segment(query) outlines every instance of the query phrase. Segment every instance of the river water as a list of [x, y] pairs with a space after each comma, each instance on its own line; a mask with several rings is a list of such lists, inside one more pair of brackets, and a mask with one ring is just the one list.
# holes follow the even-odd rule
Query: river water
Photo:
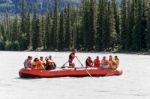
[[[52, 55], [53, 58], [57, 64], [58, 67], [63, 65], [67, 60], [69, 52], [0, 52], [0, 99], [55, 99], [111, 99], [150, 99], [150, 56], [148, 55], [123, 54], [101, 53], [76, 53], [78, 54], [76, 56], [80, 59], [83, 64], [87, 56], [91, 56], [93, 59], [98, 55], [99, 55], [101, 59], [103, 57], [101, 56], [118, 55], [120, 59], [120, 67], [123, 71], [123, 74], [121, 76], [117, 76], [95, 77], [88, 77], [78, 78], [72, 77], [52, 78], [30, 79], [20, 79], [18, 73], [19, 69], [23, 67], [23, 62], [28, 55], [30, 55], [34, 57], [47, 56]], [[75, 58], [75, 62], [78, 67], [80, 67], [81, 66], [77, 60]]]

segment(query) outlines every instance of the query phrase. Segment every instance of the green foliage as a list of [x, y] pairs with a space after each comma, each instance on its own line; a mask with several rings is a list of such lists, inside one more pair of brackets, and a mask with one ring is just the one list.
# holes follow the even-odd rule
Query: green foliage
[[94, 50], [95, 44], [96, 40], [95, 42], [96, 32], [96, 0], [90, 0], [90, 9], [89, 18], [90, 24], [89, 29], [90, 35], [89, 33], [90, 38], [88, 42], [89, 42], [89, 46], [88, 49], [93, 50]]
[[25, 45], [27, 40], [27, 38], [26, 33], [22, 33], [22, 35], [21, 33], [18, 40], [19, 42], [20, 49], [17, 50], [23, 50], [27, 49]]
[[45, 41], [46, 45], [45, 48], [47, 49], [51, 49], [52, 43], [52, 38], [51, 33], [52, 35], [51, 31], [52, 33], [52, 27], [51, 23], [52, 25], [51, 19], [50, 12], [47, 12], [45, 22], [46, 23], [45, 30], [45, 35], [44, 33], [45, 37], [46, 43]]
[[[21, 40], [22, 43], [20, 44], [23, 45], [23, 47], [22, 45], [20, 49], [25, 50], [27, 49], [30, 44], [31, 46], [30, 42], [31, 44], [30, 39], [31, 39], [30, 30], [30, 18], [29, 11], [28, 13], [25, 5], [25, 0], [21, 0], [21, 12], [20, 19], [21, 17], [20, 28], [20, 32], [19, 39], [20, 37], [21, 36], [23, 35], [27, 37], [24, 37], [26, 41], [22, 42]], [[18, 35], [18, 30], [19, 32], [18, 27], [17, 25], [19, 24], [15, 23], [18, 22], [18, 19], [16, 19], [16, 22], [14, 21], [14, 27], [15, 25], [14, 30], [16, 27], [15, 33], [16, 31], [16, 35]]]
[[13, 46], [11, 41], [6, 40], [5, 43], [5, 50], [12, 50], [12, 46]]
[[98, 12], [97, 25], [97, 32], [96, 36], [97, 34], [96, 39], [96, 49], [102, 51], [103, 49], [103, 40], [105, 36], [104, 37], [105, 33], [105, 26], [106, 28], [105, 24], [106, 18], [105, 20], [106, 16], [105, 18], [106, 14], [105, 11], [106, 13], [106, 9], [107, 1], [105, 0], [99, 0], [98, 8]]
[[146, 36], [146, 40], [147, 44], [146, 42], [147, 46], [147, 49], [150, 50], [150, 1], [149, 0], [145, 0], [144, 5], [145, 3], [145, 14], [147, 18], [146, 17], [147, 22], [145, 23], [147, 23]]
[[39, 35], [40, 37], [39, 29], [39, 19], [36, 12], [36, 9], [34, 9], [33, 17], [32, 22], [32, 46], [33, 50], [35, 50], [39, 47], [40, 41], [39, 37], [40, 39]]
[[62, 11], [60, 15], [60, 20], [59, 24], [60, 22], [59, 27], [59, 35], [58, 39], [59, 37], [58, 41], [59, 39], [58, 44], [58, 49], [61, 50], [64, 48], [65, 44], [64, 34], [65, 32], [65, 26], [64, 22], [65, 20], [64, 15], [64, 11]]
[[0, 50], [4, 50], [5, 46], [4, 42], [1, 40], [0, 41]]
[[126, 16], [127, 18], [126, 13], [127, 12], [126, 5], [126, 0], [122, 0], [121, 5], [121, 42], [122, 50], [125, 50], [126, 49], [127, 35], [127, 31], [128, 33], [127, 29], [127, 25], [126, 27], [127, 23], [126, 20], [127, 22], [126, 18], [127, 20]]
[[65, 33], [66, 31], [65, 36], [65, 44], [66, 42], [65, 47], [66, 48], [70, 49], [71, 47], [72, 41], [72, 37], [71, 24], [71, 9], [70, 4], [68, 4], [65, 10], [66, 18], [66, 28], [64, 29], [66, 29]]
[[34, 6], [32, 16], [26, 8], [26, 4], [25, 4], [24, 0], [21, 0], [21, 11], [20, 15], [13, 18], [10, 18], [8, 13], [6, 13], [5, 17], [0, 26], [0, 50], [44, 50], [42, 49], [49, 50], [69, 50], [75, 47], [81, 50], [89, 51], [93, 50], [100, 51], [118, 49], [132, 51], [139, 51], [147, 49], [148, 51], [150, 48], [150, 0], [122, 0], [120, 5], [116, 0], [97, 0], [81, 0], [80, 6], [77, 8], [69, 3], [67, 3], [63, 9], [59, 10], [58, 5], [58, 0], [53, 0], [54, 5], [53, 9], [48, 9], [46, 13], [42, 15], [38, 15], [38, 9], [36, 9], [37, 5]]
[[12, 44], [12, 50], [15, 50], [16, 51], [20, 49], [20, 45], [18, 41], [16, 39]]
[[44, 16], [42, 16], [40, 23], [40, 34], [39, 38], [40, 42], [39, 43], [39, 47], [43, 47], [43, 49], [46, 49], [46, 45], [45, 34], [45, 27]]
[[51, 34], [52, 38], [52, 40], [51, 38], [52, 42], [52, 46], [51, 44], [53, 50], [58, 48], [58, 0], [54, 0], [54, 12], [53, 19], [52, 32], [52, 36]]
[[117, 0], [112, 0], [112, 8], [113, 12], [114, 16], [113, 14], [114, 20], [113, 19], [114, 22], [112, 24], [114, 23], [114, 27], [116, 32], [115, 36], [114, 34], [116, 42], [115, 43], [116, 45], [120, 45], [120, 38], [121, 40], [120, 35], [120, 14], [119, 9], [120, 11], [119, 6], [116, 1]]

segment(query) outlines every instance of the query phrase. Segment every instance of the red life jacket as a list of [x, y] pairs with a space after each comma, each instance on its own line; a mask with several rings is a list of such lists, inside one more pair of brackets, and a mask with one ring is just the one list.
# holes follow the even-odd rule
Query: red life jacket
[[92, 60], [88, 59], [86, 61], [86, 66], [88, 67], [92, 67], [92, 62], [93, 64]]
[[75, 57], [75, 53], [73, 51], [69, 56], [69, 61], [72, 62]]
[[100, 60], [96, 59], [94, 61], [94, 65], [95, 67], [99, 67], [100, 65]]

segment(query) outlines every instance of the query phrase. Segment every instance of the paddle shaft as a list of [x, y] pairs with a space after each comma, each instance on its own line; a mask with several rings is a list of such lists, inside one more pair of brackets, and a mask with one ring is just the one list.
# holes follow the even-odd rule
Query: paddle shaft
[[68, 61], [64, 63], [61, 67], [65, 66], [68, 62]]
[[[85, 69], [86, 71], [91, 78], [92, 76], [86, 68]], [[82, 67], [84, 67], [80, 60], [79, 61], [78, 57], [76, 57], [79, 62], [80, 63]]]

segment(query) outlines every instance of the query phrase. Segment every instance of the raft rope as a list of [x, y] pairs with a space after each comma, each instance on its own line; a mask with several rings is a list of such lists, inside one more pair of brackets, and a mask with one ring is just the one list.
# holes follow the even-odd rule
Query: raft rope
[[[78, 60], [82, 67], [84, 67], [80, 60], [79, 60], [77, 56], [76, 57], [77, 61]], [[91, 78], [92, 76], [87, 69], [86, 67], [85, 69], [86, 71]]]

